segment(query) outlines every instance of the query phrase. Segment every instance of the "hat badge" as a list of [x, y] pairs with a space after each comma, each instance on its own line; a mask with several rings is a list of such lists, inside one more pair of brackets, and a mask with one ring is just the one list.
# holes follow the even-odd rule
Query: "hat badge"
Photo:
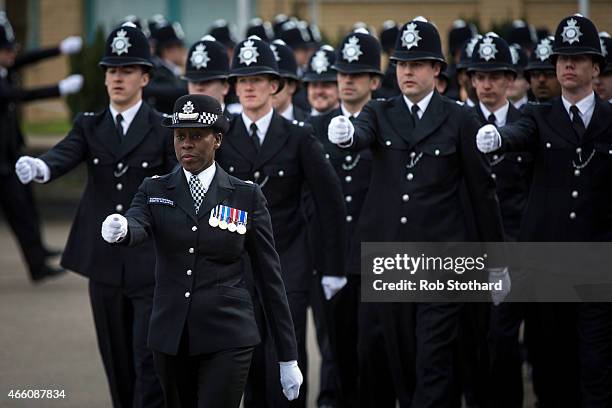
[[323, 72], [327, 72], [329, 66], [329, 62], [326, 56], [325, 52], [320, 50], [316, 52], [311, 62], [311, 66], [312, 70], [316, 72], [317, 74], [321, 74]]
[[553, 51], [552, 48], [551, 41], [548, 39], [543, 39], [540, 44], [538, 44], [535, 51], [538, 58], [542, 61], [544, 61], [549, 58]]
[[129, 41], [129, 37], [127, 37], [127, 32], [122, 29], [117, 31], [116, 35], [113, 39], [111, 44], [112, 52], [120, 56], [124, 53], [128, 54], [128, 49], [132, 46]]
[[512, 45], [508, 48], [510, 49], [512, 64], [516, 64], [518, 63], [520, 58], [519, 55], [519, 54], [515, 45]]
[[239, 53], [239, 57], [240, 63], [244, 64], [248, 66], [253, 63], [257, 62], [257, 58], [259, 54], [255, 45], [254, 44], [253, 40], [246, 40], [241, 48]]
[[606, 56], [607, 58], [608, 52], [606, 45], [603, 40], [603, 39], [600, 38], [600, 43], [602, 54], [605, 58]]
[[281, 60], [276, 46], [272, 44], [273, 45], [270, 45], [271, 50], [272, 50], [275, 57], [275, 59], [278, 63]]
[[573, 18], [568, 20], [566, 26], [563, 27], [562, 36], [563, 42], [567, 42], [571, 45], [575, 42], [580, 42], [579, 38], [584, 34], [580, 30], [580, 26], [577, 26], [577, 21]]
[[200, 115], [196, 112], [194, 113], [195, 108], [192, 102], [193, 101], [188, 101], [183, 105], [182, 109], [183, 113], [178, 113], [178, 116], [179, 120], [196, 120], [198, 117]]
[[359, 60], [359, 58], [363, 53], [360, 48], [359, 39], [355, 36], [353, 36], [348, 39], [347, 43], [345, 43], [342, 51], [343, 57], [346, 60], [350, 63], [350, 62]]
[[410, 49], [413, 47], [418, 47], [418, 42], [422, 39], [419, 34], [419, 30], [416, 30], [417, 26], [415, 23], [409, 23], [406, 27], [401, 36], [402, 46], [407, 47], [405, 48]]
[[208, 63], [210, 59], [206, 50], [206, 46], [203, 44], [198, 44], [190, 57], [190, 61], [196, 69], [206, 68]]
[[474, 50], [475, 46], [479, 40], [479, 37], [477, 36], [473, 36], [466, 46], [466, 54], [468, 58], [471, 58]]
[[493, 38], [487, 36], [480, 45], [479, 50], [479, 54], [480, 58], [486, 61], [493, 59], [495, 59], [495, 55], [496, 55], [498, 51], [495, 44], [493, 42]]

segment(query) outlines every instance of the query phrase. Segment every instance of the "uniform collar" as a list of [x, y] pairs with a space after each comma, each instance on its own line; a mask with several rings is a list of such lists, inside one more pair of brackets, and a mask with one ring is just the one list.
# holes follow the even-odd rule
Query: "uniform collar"
[[[214, 161], [209, 167], [197, 174], [198, 178], [202, 184], [205, 194], [209, 188], [213, 178], [216, 172], [216, 165]], [[192, 175], [193, 174], [183, 168], [184, 173], [188, 183]]]
[[114, 122], [116, 121], [117, 114], [121, 113], [122, 117], [123, 117], [122, 126], [124, 130], [124, 134], [127, 134], [127, 129], [128, 131], [130, 125], [135, 117], [142, 104], [142, 99], [135, 104], [122, 112], [117, 111], [112, 105], [108, 105]]
[[[595, 105], [595, 95], [592, 91], [588, 96], [579, 101], [575, 104], [579, 110], [581, 118], [584, 124], [585, 128], [588, 126], [592, 117]], [[570, 109], [573, 104], [570, 102], [562, 95], [561, 98], [565, 109], [571, 120], [572, 116]]]
[[465, 104], [469, 107], [475, 107], [476, 105], [474, 101], [472, 101], [469, 97], [465, 102]]
[[[271, 122], [274, 111], [272, 108], [269, 112], [254, 123], [257, 125], [258, 131], [257, 129], [257, 134], [260, 140], [261, 144], [263, 144], [264, 139]], [[248, 133], [250, 134], [250, 127], [253, 121], [242, 111], [241, 116], [246, 128]]]
[[340, 106], [343, 116], [344, 116], [348, 118], [352, 117], [357, 118], [361, 111], [358, 112], [354, 114], [351, 114], [341, 102]]
[[515, 102], [513, 102], [513, 104], [515, 108], [520, 110], [522, 106], [529, 102], [527, 95], [526, 95], [522, 97], [522, 98]]
[[[416, 104], [419, 108], [418, 114], [421, 119], [426, 110], [433, 96], [434, 92], [433, 90], [418, 102]], [[407, 106], [409, 111], [412, 112], [412, 106], [415, 105], [412, 101], [404, 95], [402, 95], [405, 102]]]
[[501, 127], [505, 126], [507, 121], [507, 117], [510, 105], [508, 101], [504, 105], [496, 111], [494, 112], [489, 111], [483, 103], [479, 101], [479, 106], [486, 120], [487, 120], [491, 113], [493, 113], [495, 117], [495, 125]]
[[292, 103], [290, 103], [288, 107], [282, 112], [280, 112], [280, 115], [286, 119], [291, 121], [295, 119], [294, 112], [294, 107]]

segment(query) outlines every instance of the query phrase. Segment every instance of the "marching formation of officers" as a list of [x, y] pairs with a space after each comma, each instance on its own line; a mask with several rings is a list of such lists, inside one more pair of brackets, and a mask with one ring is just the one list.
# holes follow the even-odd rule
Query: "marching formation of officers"
[[[319, 398], [307, 406], [330, 407], [523, 407], [523, 365], [527, 361], [538, 407], [612, 407], [612, 303], [550, 304], [503, 303], [511, 287], [511, 273], [503, 262], [491, 265], [488, 278], [503, 282], [503, 290], [491, 292], [492, 303], [361, 303], [360, 242], [562, 241], [591, 242], [612, 241], [612, 75], [612, 38], [578, 13], [561, 20], [553, 36], [516, 21], [506, 39], [492, 32], [480, 35], [471, 24], [457, 20], [449, 34], [450, 62], [444, 56], [439, 32], [433, 23], [420, 16], [402, 25], [386, 21], [378, 39], [367, 25], [358, 23], [336, 48], [322, 43], [317, 27], [279, 14], [272, 23], [252, 19], [244, 41], [236, 41], [229, 23], [219, 20], [206, 35], [186, 50], [180, 25], [155, 15], [146, 25], [131, 15], [109, 34], [100, 64], [110, 104], [103, 112], [78, 114], [70, 134], [41, 157], [19, 156], [22, 143], [15, 117], [14, 102], [78, 92], [83, 78], [70, 77], [51, 89], [22, 91], [11, 85], [9, 73], [17, 67], [11, 26], [3, 15], [0, 33], [1, 114], [3, 129], [0, 165], [3, 205], [23, 248], [33, 278], [56, 273], [47, 266], [37, 224], [27, 226], [22, 213], [29, 208], [28, 223], [37, 222], [27, 183], [52, 181], [84, 162], [89, 176], [60, 265], [87, 277], [98, 342], [115, 407], [235, 407], [243, 394], [245, 407], [307, 407], [306, 316], [312, 307], [321, 357]], [[62, 53], [79, 52], [80, 40], [66, 39], [59, 48]], [[55, 51], [33, 57], [20, 56], [27, 62], [59, 53]], [[390, 60], [383, 71], [381, 57]], [[34, 246], [25, 237], [38, 237]]]

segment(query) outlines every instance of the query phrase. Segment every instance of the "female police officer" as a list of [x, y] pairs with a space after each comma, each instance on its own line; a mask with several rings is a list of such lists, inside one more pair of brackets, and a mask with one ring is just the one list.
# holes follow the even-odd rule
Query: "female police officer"
[[230, 176], [214, 162], [215, 154], [229, 125], [217, 100], [206, 95], [185, 95], [175, 102], [173, 115], [164, 120], [163, 125], [174, 129], [174, 147], [181, 167], [168, 175], [145, 179], [125, 216], [114, 214], [106, 218], [102, 226], [102, 236], [108, 242], [135, 245], [153, 237], [156, 248], [156, 284], [149, 340], [168, 407], [191, 406], [205, 407], [238, 407], [246, 380], [254, 346], [260, 341], [249, 293], [244, 287], [245, 262], [250, 259], [254, 278], [262, 299], [280, 360], [281, 382], [285, 396], [290, 400], [297, 398], [302, 377], [296, 361], [297, 353], [294, 331], [280, 270], [279, 258], [275, 249], [270, 218], [262, 192], [258, 186]]

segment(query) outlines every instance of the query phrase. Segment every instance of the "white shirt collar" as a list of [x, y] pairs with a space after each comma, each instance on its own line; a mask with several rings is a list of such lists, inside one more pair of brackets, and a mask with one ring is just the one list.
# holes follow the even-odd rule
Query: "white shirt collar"
[[[213, 164], [196, 175], [202, 184], [205, 194], [208, 190], [216, 172], [216, 164], [214, 161]], [[193, 174], [183, 168], [184, 173], [188, 183], [192, 175]]]
[[361, 111], [358, 112], [354, 114], [351, 114], [342, 103], [340, 105], [343, 116], [347, 117], [348, 118], [352, 116], [355, 118], [357, 118]]
[[[260, 143], [263, 145], [264, 140], [272, 118], [274, 110], [272, 108], [269, 113], [268, 113], [258, 120], [255, 123], [258, 129], [257, 134], [260, 140]], [[246, 128], [248, 134], [250, 134], [250, 127], [253, 122], [243, 111], [241, 115], [244, 124]]]
[[[507, 100], [506, 104], [493, 113], [495, 117], [495, 125], [499, 127], [505, 126], [507, 121], [507, 116], [509, 109], [510, 104]], [[479, 106], [486, 120], [487, 120], [491, 113], [482, 102], [479, 102]]]
[[[418, 112], [417, 113], [419, 117], [419, 119], [422, 118], [422, 117], [426, 110], [433, 96], [434, 91], [432, 90], [430, 93], [423, 98], [416, 104], [419, 108]], [[412, 112], [412, 107], [414, 104], [411, 100], [404, 95], [403, 96], [404, 100], [407, 106], [409, 111]]]
[[473, 101], [469, 98], [465, 101], [465, 103], [468, 107], [472, 107], [476, 106], [475, 102]]
[[131, 124], [142, 104], [142, 100], [139, 100], [137, 103], [122, 112], [119, 112], [110, 105], [109, 107], [114, 123], [116, 123], [116, 118], [117, 114], [121, 113], [123, 119], [122, 124], [124, 135], [127, 134], [129, 127]]
[[[579, 101], [575, 104], [579, 110], [581, 118], [586, 128], [588, 127], [593, 114], [594, 109], [595, 105], [595, 95], [592, 91], [591, 94]], [[570, 118], [573, 119], [570, 109], [573, 103], [569, 102], [562, 94], [562, 102]]]
[[287, 120], [293, 121], [295, 119], [294, 114], [294, 108], [292, 103], [290, 103], [286, 110], [285, 110], [279, 114]]
[[519, 109], [528, 102], [528, 98], [526, 94], [525, 96], [522, 97], [522, 98], [515, 102], [513, 102], [513, 106], [517, 109]]

